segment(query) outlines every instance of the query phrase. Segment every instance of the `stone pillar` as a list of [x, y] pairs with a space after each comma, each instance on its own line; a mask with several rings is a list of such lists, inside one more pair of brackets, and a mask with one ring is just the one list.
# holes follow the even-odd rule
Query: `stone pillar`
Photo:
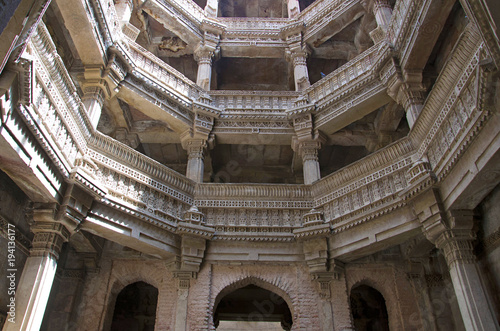
[[448, 265], [451, 278], [464, 324], [467, 330], [498, 330], [500, 329], [493, 310], [487, 297], [485, 287], [481, 280], [476, 258], [473, 251], [473, 239], [475, 237], [470, 229], [454, 229], [444, 231], [437, 239], [435, 243], [443, 252]]
[[407, 121], [411, 130], [412, 126], [413, 127], [423, 107], [424, 99], [425, 101], [424, 91], [423, 87], [419, 83], [417, 87], [406, 83], [400, 87], [398, 95], [398, 102], [403, 105], [404, 109], [405, 109]]
[[217, 0], [207, 0], [207, 1], [206, 5], [204, 9], [208, 16], [211, 17], [217, 17], [218, 13], [219, 1]]
[[307, 54], [306, 52], [301, 52], [297, 53], [292, 53], [292, 57], [294, 69], [294, 75], [295, 85], [296, 91], [301, 91], [307, 89], [310, 85], [307, 66], [306, 62]]
[[304, 184], [308, 185], [313, 183], [321, 178], [320, 171], [319, 161], [318, 156], [318, 151], [321, 147], [321, 142], [314, 140], [309, 141], [295, 142], [292, 146], [294, 150], [302, 159], [303, 168]]
[[186, 176], [196, 182], [201, 183], [203, 182], [204, 166], [204, 150], [207, 146], [206, 140], [201, 139], [193, 139], [186, 142], [184, 146], [188, 153], [188, 161], [187, 165]]
[[300, 12], [300, 7], [299, 0], [287, 0], [288, 16], [290, 19], [294, 18], [298, 16]]
[[132, 0], [117, 0], [119, 1], [115, 1], [115, 8], [118, 18], [118, 20], [122, 23], [120, 24], [125, 24], [129, 23], [132, 14], [133, 6]]
[[388, 1], [389, 0], [375, 0], [373, 11], [377, 24], [384, 32], [387, 31], [387, 28], [390, 22], [392, 15], [392, 8]]
[[30, 252], [30, 256], [26, 261], [21, 277], [18, 284], [15, 298], [16, 302], [16, 323], [6, 323], [3, 329], [5, 331], [30, 330], [39, 330], [41, 325], [57, 268], [57, 263], [63, 243], [69, 239], [70, 233], [62, 224], [51, 222], [37, 222], [32, 229], [34, 236]]
[[200, 51], [195, 53], [195, 58], [198, 63], [197, 79], [196, 83], [205, 90], [208, 91], [210, 90], [211, 81], [212, 67], [212, 61], [213, 51]]
[[97, 86], [89, 86], [84, 89], [84, 96], [82, 100], [85, 107], [87, 111], [87, 114], [92, 126], [94, 129], [97, 127], [102, 111], [103, 104], [104, 100], [104, 94], [101, 88]]
[[320, 144], [316, 142], [310, 143], [303, 143], [302, 150], [303, 168], [304, 180], [304, 184], [311, 184], [320, 179], [321, 177], [320, 173], [320, 169], [318, 157], [318, 151], [320, 147]]

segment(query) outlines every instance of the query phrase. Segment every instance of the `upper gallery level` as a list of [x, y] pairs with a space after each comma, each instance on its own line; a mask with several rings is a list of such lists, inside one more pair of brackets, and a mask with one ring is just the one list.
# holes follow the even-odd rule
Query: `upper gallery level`
[[[196, 2], [188, 0], [142, 1], [102, 1], [90, 3], [75, 1], [54, 1], [43, 18], [50, 35], [81, 96], [88, 86], [98, 86], [103, 93], [103, 106], [95, 121], [97, 130], [118, 140], [176, 171], [202, 182], [312, 183], [408, 135], [426, 97], [459, 37], [466, 29], [469, 20], [458, 2], [449, 1], [443, 6], [429, 2], [383, 1], [295, 1], [220, 1]], [[189, 148], [197, 140], [204, 154], [196, 175], [189, 171]], [[314, 153], [314, 166], [304, 168], [304, 156]], [[238, 164], [241, 170], [227, 176], [227, 164]], [[423, 28], [415, 30], [417, 18]]]

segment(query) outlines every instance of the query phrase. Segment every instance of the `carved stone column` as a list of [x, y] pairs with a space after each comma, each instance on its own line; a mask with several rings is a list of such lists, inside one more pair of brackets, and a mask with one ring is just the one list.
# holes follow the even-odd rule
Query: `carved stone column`
[[373, 11], [378, 27], [380, 27], [384, 32], [387, 31], [387, 28], [390, 22], [392, 15], [392, 8], [388, 0], [375, 0], [374, 5]]
[[[464, 324], [467, 330], [499, 330], [499, 326], [494, 311], [489, 303], [484, 285], [481, 280], [476, 257], [473, 251], [473, 242], [475, 236], [470, 229], [454, 229], [445, 231], [438, 237], [435, 243], [443, 252], [448, 265], [451, 278]], [[472, 217], [471, 212], [468, 216]], [[463, 217], [463, 214], [458, 217]]]
[[[476, 258], [473, 251], [473, 242], [475, 235], [473, 231], [473, 212], [468, 210], [453, 210], [447, 213], [443, 212], [439, 197], [435, 191], [428, 191], [420, 196], [414, 206], [423, 228], [424, 233], [429, 240], [442, 250], [449, 268], [451, 279], [464, 324], [467, 330], [500, 330], [499, 326], [482, 282]], [[419, 201], [426, 201], [427, 207], [421, 208]]]
[[413, 127], [422, 109], [425, 98], [424, 89], [420, 83], [411, 84], [405, 83], [400, 87], [397, 98], [399, 103], [404, 107], [406, 114], [408, 124], [411, 129]]
[[321, 143], [315, 141], [310, 142], [304, 142], [300, 143], [299, 154], [302, 156], [303, 166], [304, 184], [311, 184], [320, 179], [321, 177], [320, 173], [320, 169], [318, 155], [318, 151], [321, 147]]
[[203, 50], [195, 53], [195, 60], [197, 61], [198, 65], [197, 79], [196, 83], [205, 90], [208, 91], [210, 90], [211, 79], [212, 69], [212, 62], [213, 52], [211, 51]]
[[115, 8], [118, 18], [118, 20], [122, 23], [120, 24], [125, 24], [129, 23], [132, 13], [133, 8], [133, 4], [132, 0], [118, 0], [116, 1], [115, 2]]
[[175, 326], [174, 331], [185, 331], [187, 324], [188, 300], [189, 291], [190, 285], [190, 280], [192, 277], [191, 273], [182, 272], [178, 272], [173, 275], [178, 279], [177, 286], [177, 300], [176, 305]]
[[331, 259], [330, 267], [334, 272], [333, 279], [330, 285], [332, 293], [331, 302], [334, 319], [334, 331], [353, 331], [355, 330], [352, 318], [351, 306], [347, 289], [347, 285], [344, 265], [339, 261]]
[[201, 183], [203, 182], [204, 164], [204, 151], [207, 146], [206, 141], [201, 139], [193, 139], [184, 143], [184, 147], [188, 153], [188, 161], [187, 165], [186, 176], [196, 182]]
[[16, 302], [16, 323], [6, 323], [3, 331], [26, 330], [39, 330], [43, 318], [57, 268], [57, 264], [63, 243], [69, 239], [70, 233], [63, 224], [54, 221], [53, 214], [53, 210], [43, 210], [41, 211], [35, 211], [33, 217], [36, 223], [32, 228], [34, 234], [30, 255], [26, 261], [21, 277], [18, 284], [15, 298]]
[[204, 9], [208, 16], [211, 17], [217, 17], [218, 13], [219, 1], [217, 0], [207, 0], [207, 1], [206, 5]]
[[300, 91], [309, 87], [310, 85], [306, 60], [307, 56], [310, 54], [310, 50], [307, 45], [303, 40], [304, 23], [292, 23], [282, 29], [282, 34], [286, 41], [288, 46], [287, 53], [286, 52], [287, 58], [292, 63], [294, 70], [294, 78], [296, 91]]
[[308, 74], [308, 70], [306, 62], [307, 54], [306, 52], [301, 52], [297, 53], [292, 53], [292, 57], [294, 69], [294, 75], [295, 85], [296, 91], [301, 91], [307, 89], [310, 85], [309, 77]]
[[300, 5], [298, 0], [287, 0], [288, 16], [288, 18], [292, 19], [298, 16], [300, 12]]
[[104, 100], [104, 93], [102, 89], [98, 86], [89, 86], [84, 88], [84, 95], [82, 100], [85, 107], [87, 111], [88, 116], [92, 126], [94, 129], [97, 127], [102, 111], [103, 104]]

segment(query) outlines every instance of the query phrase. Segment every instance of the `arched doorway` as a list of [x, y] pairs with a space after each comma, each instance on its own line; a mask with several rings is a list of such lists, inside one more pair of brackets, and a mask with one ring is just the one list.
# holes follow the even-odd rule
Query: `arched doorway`
[[369, 286], [365, 285], [359, 285], [351, 290], [350, 300], [351, 310], [353, 317], [354, 326], [357, 331], [389, 331], [389, 327], [387, 310], [385, 300], [380, 292]]
[[117, 297], [111, 326], [111, 331], [153, 331], [156, 318], [156, 311], [158, 295], [158, 291], [155, 287], [144, 282], [136, 282], [127, 286], [121, 290]]
[[253, 284], [250, 284], [233, 291], [223, 296], [217, 304], [214, 315], [214, 324], [217, 330], [253, 330], [257, 329], [268, 330], [290, 330], [293, 323], [291, 311], [283, 298], [277, 294]]

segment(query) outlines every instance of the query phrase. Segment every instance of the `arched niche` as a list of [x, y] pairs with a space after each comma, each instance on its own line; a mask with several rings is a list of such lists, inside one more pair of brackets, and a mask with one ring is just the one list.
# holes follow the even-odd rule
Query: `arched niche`
[[352, 288], [350, 295], [350, 303], [354, 326], [357, 331], [389, 331], [389, 319], [385, 300], [381, 293], [372, 287], [367, 285], [362, 284]]
[[156, 313], [158, 297], [158, 289], [152, 285], [139, 281], [125, 287], [119, 292], [115, 302], [113, 314], [110, 329], [112, 331], [154, 331], [156, 318]]
[[252, 324], [260, 329], [259, 323], [280, 323], [282, 330], [291, 330], [293, 322], [293, 313], [288, 303], [290, 299], [285, 295], [282, 296], [280, 289], [274, 289], [272, 285], [262, 282], [254, 282], [250, 279], [247, 279], [231, 285], [224, 289], [217, 295], [214, 306], [214, 312], [213, 317], [214, 325], [217, 329], [220, 321], [229, 321]]

